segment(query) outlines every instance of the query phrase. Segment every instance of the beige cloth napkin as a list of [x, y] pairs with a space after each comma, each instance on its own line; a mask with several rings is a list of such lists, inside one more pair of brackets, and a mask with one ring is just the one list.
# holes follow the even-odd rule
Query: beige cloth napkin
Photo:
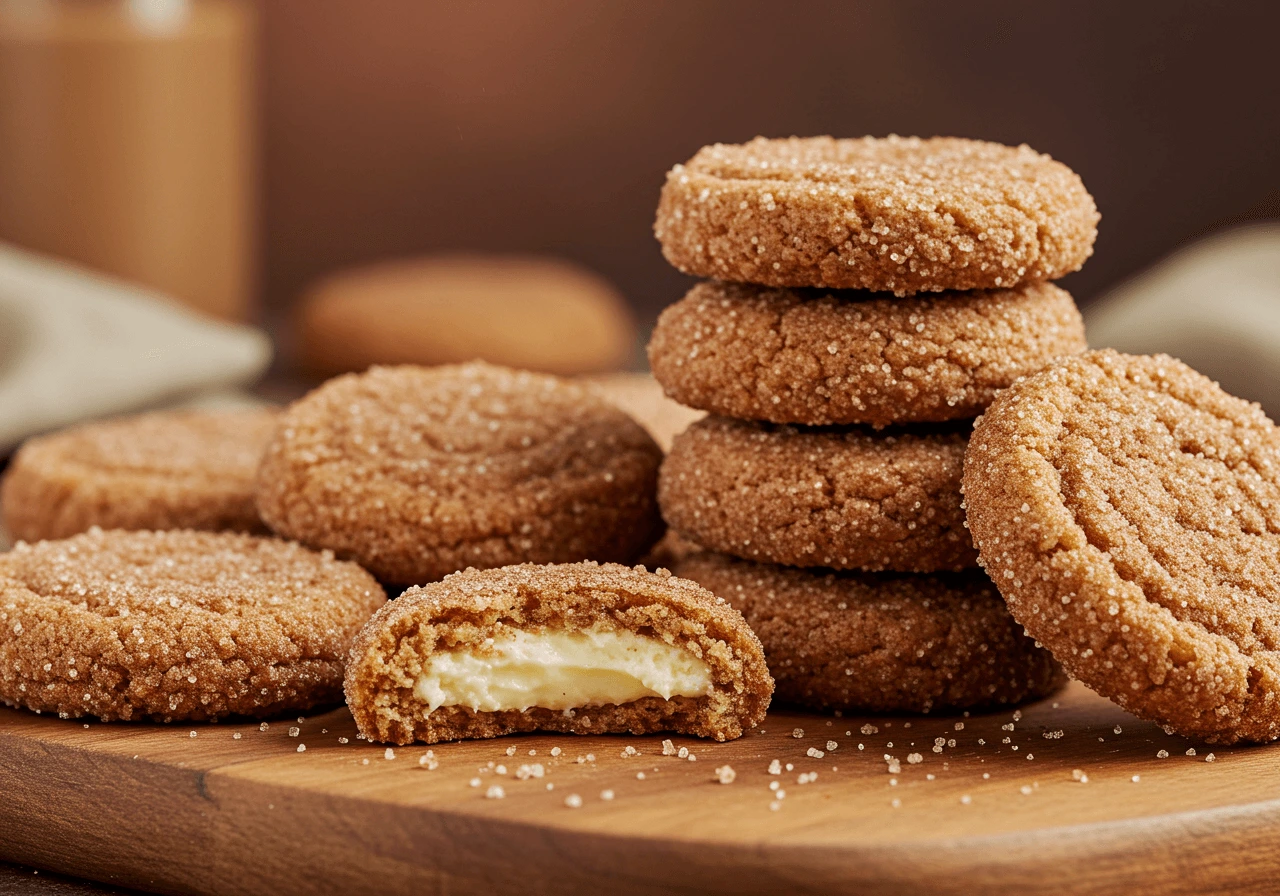
[[234, 389], [255, 383], [267, 369], [272, 353], [270, 340], [257, 329], [214, 321], [179, 308], [148, 291], [0, 243], [0, 457], [31, 436], [87, 419], [196, 400], [219, 403], [235, 399]]
[[1167, 352], [1219, 382], [1226, 391], [1259, 402], [1274, 420], [1280, 413], [1280, 223], [1265, 223], [1220, 232], [1188, 246], [1114, 289], [1084, 312], [1090, 346], [1115, 348], [1130, 353]]

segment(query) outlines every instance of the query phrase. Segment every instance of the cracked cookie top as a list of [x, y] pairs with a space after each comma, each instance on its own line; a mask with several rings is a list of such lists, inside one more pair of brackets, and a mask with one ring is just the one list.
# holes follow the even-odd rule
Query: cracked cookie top
[[1070, 295], [1049, 283], [1035, 283], [1013, 289], [950, 293], [905, 302], [860, 292], [777, 289], [711, 281], [698, 284], [660, 316], [648, 349], [652, 370], [668, 395], [686, 405], [737, 418], [812, 425], [861, 423], [874, 425], [972, 418], [982, 411], [999, 390], [1058, 356], [1083, 351], [1086, 346], [1082, 319]]
[[939, 290], [996, 288], [1055, 278], [1080, 268], [1091, 254], [1099, 219], [1094, 201], [1072, 169], [1024, 145], [1016, 147], [960, 138], [882, 138], [836, 139], [823, 137], [754, 140], [742, 145], [715, 144], [702, 148], [691, 160], [670, 170], [662, 191], [654, 231], [669, 262], [686, 274], [766, 285], [864, 289], [891, 292], [899, 296]]
[[339, 702], [345, 657], [359, 629], [387, 599], [381, 587], [360, 567], [288, 542], [233, 533], [103, 531], [95, 528], [67, 539], [20, 545], [0, 556], [0, 701], [69, 718], [89, 714], [103, 719], [208, 720], [233, 715], [265, 716]]
[[641, 426], [590, 388], [554, 377], [477, 363], [442, 367], [379, 367], [331, 380], [286, 409], [258, 474], [257, 505], [272, 530], [361, 563], [382, 580], [399, 584], [427, 583], [466, 567], [489, 568], [524, 562], [633, 561], [661, 534], [655, 494], [661, 451]]
[[1217, 385], [1170, 356], [1130, 356], [1107, 350], [1065, 359], [1003, 392], [976, 425], [965, 459], [964, 484], [969, 523], [982, 563], [1006, 599], [1015, 617], [1081, 681], [1138, 715], [1156, 721], [1181, 734], [1219, 743], [1280, 738], [1280, 432], [1258, 406], [1226, 394]]

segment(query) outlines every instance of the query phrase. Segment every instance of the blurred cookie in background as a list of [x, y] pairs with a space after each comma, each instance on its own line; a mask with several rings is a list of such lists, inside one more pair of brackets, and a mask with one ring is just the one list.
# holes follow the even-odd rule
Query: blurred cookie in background
[[674, 437], [707, 414], [703, 411], [687, 407], [666, 396], [661, 385], [649, 373], [619, 372], [582, 378], [582, 382], [592, 385], [608, 400], [642, 425], [662, 448], [664, 452], [669, 451]]
[[387, 262], [335, 274], [319, 282], [302, 300], [297, 317], [297, 346], [300, 363], [307, 372], [322, 376], [361, 370], [375, 364], [444, 364], [480, 360], [521, 369], [564, 375], [604, 372], [628, 368], [637, 353], [638, 339], [634, 319], [621, 294], [605, 279], [576, 264], [550, 257], [486, 255], [442, 255]]

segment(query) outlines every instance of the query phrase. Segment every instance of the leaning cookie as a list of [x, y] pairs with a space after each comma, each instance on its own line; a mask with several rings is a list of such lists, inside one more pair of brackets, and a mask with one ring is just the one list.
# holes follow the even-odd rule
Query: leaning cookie
[[692, 275], [774, 286], [804, 286], [889, 291], [901, 296], [930, 291], [996, 288], [1055, 278], [1078, 269], [1091, 254], [1100, 215], [1079, 177], [1069, 167], [1031, 149], [964, 139], [791, 137], [703, 147], [691, 160], [670, 170], [663, 188], [654, 229], [666, 258], [677, 268]]
[[0, 486], [5, 526], [13, 538], [29, 541], [67, 537], [96, 526], [106, 529], [174, 529], [227, 530], [266, 533], [253, 502], [254, 480], [264, 450], [274, 430], [277, 413], [271, 409], [227, 412], [199, 411], [158, 412], [84, 425], [28, 441], [17, 453]]
[[1058, 357], [1086, 349], [1082, 319], [1070, 295], [1049, 283], [1031, 283], [1009, 289], [948, 293], [904, 301], [861, 293], [769, 288], [708, 281], [694, 286], [684, 299], [663, 311], [647, 348], [652, 370], [668, 395], [685, 405], [736, 418], [811, 425], [933, 422], [976, 417], [993, 399], [996, 392]]
[[665, 572], [589, 562], [565, 565], [522, 565], [487, 571], [468, 570], [410, 591], [380, 611], [363, 629], [352, 649], [345, 684], [348, 704], [364, 737], [399, 744], [488, 737], [537, 730], [584, 734], [673, 731], [722, 741], [736, 738], [763, 719], [773, 688], [759, 642], [737, 611], [697, 585]]
[[855, 574], [785, 568], [703, 552], [678, 562], [676, 574], [697, 582], [739, 609], [762, 641], [779, 700], [820, 711], [924, 712], [1006, 705], [1047, 696], [1066, 680], [1051, 656], [1028, 638], [1009, 614], [998, 592], [982, 574], [975, 572], [929, 576]]
[[66, 717], [95, 716], [103, 720], [210, 720], [232, 715], [267, 716], [330, 704], [340, 698], [345, 657], [358, 630], [386, 600], [377, 582], [361, 568], [291, 543], [233, 533], [92, 531], [68, 539], [20, 545], [0, 557], [0, 700], [7, 704]]
[[877, 434], [857, 429], [809, 429], [707, 417], [678, 436], [659, 473], [659, 503], [671, 528], [706, 548], [748, 559], [803, 567], [924, 572], [975, 567], [977, 556], [965, 524], [960, 488], [968, 426]]
[[1173, 358], [1098, 351], [1064, 360], [1006, 390], [977, 423], [965, 459], [964, 485], [970, 526], [984, 567], [999, 587], [1015, 617], [1081, 681], [1133, 713], [1187, 736], [1218, 743], [1280, 739], [1280, 432], [1258, 406], [1226, 394], [1216, 384]]
[[655, 542], [663, 530], [654, 493], [661, 450], [643, 428], [589, 387], [550, 376], [476, 363], [441, 367], [381, 367], [331, 380], [286, 409], [258, 474], [257, 506], [264, 519], [275, 532], [359, 562], [384, 581], [402, 584], [425, 583], [466, 567], [491, 568], [522, 562], [633, 561]]

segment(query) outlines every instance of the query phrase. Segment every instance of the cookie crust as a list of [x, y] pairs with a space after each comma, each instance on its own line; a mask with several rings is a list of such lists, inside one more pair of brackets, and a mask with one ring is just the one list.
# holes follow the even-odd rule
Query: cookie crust
[[741, 611], [762, 642], [780, 700], [818, 711], [923, 712], [1008, 705], [1049, 695], [1066, 681], [1052, 657], [1027, 637], [1011, 617], [994, 586], [978, 571], [930, 576], [882, 575], [793, 569], [702, 552], [678, 562], [676, 573], [706, 587]]
[[83, 425], [28, 441], [16, 454], [0, 486], [5, 526], [13, 538], [31, 541], [68, 537], [96, 526], [106, 529], [191, 529], [267, 533], [254, 505], [253, 493], [257, 467], [275, 428], [276, 412], [271, 410], [223, 412], [201, 411], [159, 412]]
[[928, 422], [972, 418], [990, 403], [996, 392], [1061, 355], [1082, 352], [1086, 347], [1082, 319], [1070, 295], [1049, 283], [1034, 283], [1010, 289], [927, 296], [907, 302], [855, 292], [829, 293], [813, 290], [778, 289], [705, 281], [661, 314], [647, 350], [652, 368], [668, 395], [685, 405], [736, 418], [811, 425]]
[[[676, 578], [664, 570], [652, 574], [642, 568], [588, 562], [557, 565], [526, 564], [493, 570], [466, 570], [432, 584], [410, 590], [372, 617], [353, 645], [345, 683], [346, 698], [362, 734], [369, 739], [400, 744], [489, 737], [534, 730], [586, 734], [674, 731], [722, 741], [735, 738], [764, 719], [773, 689], [760, 644], [737, 611], [694, 583]], [[644, 698], [627, 704], [582, 708], [574, 712], [534, 708], [524, 711], [484, 712], [458, 706], [443, 706], [428, 715], [412, 691], [424, 659], [435, 649], [478, 644], [506, 626], [530, 630], [596, 628], [639, 632], [688, 648], [712, 669], [712, 691], [703, 697]]]
[[1018, 619], [1077, 678], [1130, 711], [1184, 735], [1216, 743], [1276, 740], [1280, 727], [1280, 432], [1258, 406], [1228, 395], [1208, 379], [1169, 356], [1133, 356], [1100, 350], [1063, 361], [1005, 391], [978, 422], [965, 461], [964, 484], [969, 522], [983, 563]]
[[659, 502], [666, 522], [678, 533], [707, 548], [746, 559], [801, 567], [928, 572], [975, 567], [977, 556], [964, 522], [960, 490], [968, 427], [874, 433], [864, 430], [795, 428], [708, 416], [678, 436], [659, 473]]
[[130, 532], [93, 530], [68, 539], [20, 545], [0, 557], [0, 699], [6, 704], [67, 717], [95, 716], [103, 720], [207, 721], [231, 715], [268, 716], [334, 703], [340, 698], [345, 656], [359, 628], [386, 601], [381, 587], [363, 569], [290, 543], [240, 534], [183, 531]]
[[654, 495], [661, 450], [641, 426], [587, 387], [553, 377], [478, 363], [434, 368], [380, 367], [330, 380], [286, 410], [258, 474], [257, 508], [274, 531], [360, 563], [384, 581], [402, 584], [430, 582], [465, 567], [492, 568], [519, 562], [566, 562], [587, 559], [632, 561], [657, 540], [663, 530]]
[[865, 289], [905, 296], [929, 291], [997, 288], [1058, 277], [1078, 269], [1091, 254], [1099, 218], [1094, 201], [1072, 169], [1024, 145], [1016, 147], [960, 138], [888, 138], [834, 139], [830, 137], [756, 139], [743, 145], [711, 144], [669, 172], [661, 194], [654, 231], [669, 262], [687, 274], [762, 285]]

